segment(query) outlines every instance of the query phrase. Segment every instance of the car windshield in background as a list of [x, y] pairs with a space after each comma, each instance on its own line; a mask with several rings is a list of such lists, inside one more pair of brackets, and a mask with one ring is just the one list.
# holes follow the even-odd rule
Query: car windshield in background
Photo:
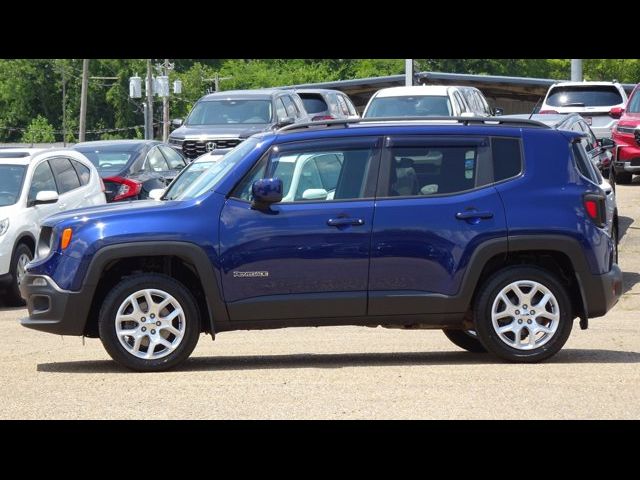
[[270, 100], [215, 100], [211, 101], [203, 101], [196, 104], [186, 121], [185, 125], [212, 125], [235, 124], [239, 123], [248, 124], [265, 124], [271, 122], [272, 114], [272, 105]]
[[195, 163], [191, 163], [176, 179], [167, 190], [162, 198], [164, 200], [173, 200], [178, 196], [203, 173], [217, 162], [213, 159], [210, 161], [206, 161]]
[[366, 118], [389, 117], [409, 117], [432, 116], [450, 116], [452, 113], [450, 102], [448, 96], [402, 96], [400, 97], [381, 97], [373, 99], [369, 108], [366, 114]]
[[100, 148], [92, 147], [77, 148], [77, 150], [84, 154], [96, 167], [101, 175], [120, 172], [125, 169], [132, 157], [137, 156], [137, 152], [133, 150], [123, 150], [121, 146], [109, 146]]
[[595, 107], [602, 106], [610, 106], [619, 104], [623, 102], [622, 96], [614, 86], [589, 86], [588, 88], [575, 86], [569, 86], [565, 87], [558, 87], [553, 89], [547, 98], [546, 103], [551, 106], [563, 107], [578, 106], [576, 107], [589, 106]]
[[640, 93], [635, 93], [632, 98], [628, 101], [627, 111], [631, 113], [640, 113]]
[[216, 186], [225, 176], [230, 171], [259, 143], [259, 139], [251, 138], [241, 143], [203, 173], [192, 183], [180, 193], [172, 196], [172, 200], [187, 200], [195, 198], [209, 191], [213, 190]]
[[0, 165], [0, 206], [6, 206], [15, 204], [19, 198], [26, 167], [22, 165], [8, 165]]
[[326, 111], [330, 108], [329, 107], [321, 96], [308, 96], [301, 94], [301, 97], [306, 111], [310, 114], [318, 113]]

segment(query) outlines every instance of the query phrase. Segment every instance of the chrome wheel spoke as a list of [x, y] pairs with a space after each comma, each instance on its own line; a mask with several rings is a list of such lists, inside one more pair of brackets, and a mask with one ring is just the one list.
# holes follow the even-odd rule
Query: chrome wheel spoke
[[166, 317], [162, 317], [161, 320], [170, 324], [174, 319], [180, 315], [182, 315], [182, 310], [180, 309], [176, 309], [168, 315]]
[[499, 328], [498, 327], [497, 333], [502, 334], [509, 332], [514, 332], [514, 328], [513, 323], [512, 323]]
[[176, 336], [182, 335], [180, 334], [182, 333], [171, 325], [166, 325], [162, 326], [162, 325], [158, 328], [160, 329], [168, 332]]

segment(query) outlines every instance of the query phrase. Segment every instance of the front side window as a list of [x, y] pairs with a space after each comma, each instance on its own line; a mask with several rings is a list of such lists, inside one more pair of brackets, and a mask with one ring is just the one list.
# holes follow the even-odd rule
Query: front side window
[[159, 147], [167, 160], [169, 165], [169, 169], [183, 168], [186, 164], [186, 163], [182, 156], [172, 148], [165, 146], [161, 145]]
[[377, 97], [372, 100], [365, 116], [367, 118], [396, 117], [444, 116], [448, 116], [452, 115], [452, 107], [448, 96], [417, 96], [387, 97]]
[[[23, 182], [25, 171], [25, 166], [21, 165], [0, 165], [0, 206], [6, 206], [15, 204], [20, 196], [21, 189]], [[55, 183], [52, 189], [55, 190]]]
[[155, 147], [148, 153], [147, 158], [147, 165], [146, 170], [156, 172], [169, 170], [168, 164], [165, 158], [160, 151], [158, 147]]
[[185, 125], [219, 125], [243, 123], [244, 124], [261, 124], [270, 123], [272, 116], [272, 108], [271, 101], [267, 99], [262, 100], [242, 99], [223, 99], [219, 100], [203, 101], [196, 104], [186, 120]]
[[630, 113], [640, 113], [640, 89], [637, 89], [629, 101], [627, 107], [627, 111]]
[[357, 143], [348, 146], [323, 149], [317, 146], [306, 149], [292, 147], [274, 148], [269, 156], [265, 156], [247, 175], [236, 188], [232, 196], [247, 201], [252, 199], [251, 188], [255, 181], [264, 178], [279, 178], [283, 183], [283, 202], [345, 200], [372, 197], [374, 192], [367, 187], [375, 152], [374, 146], [357, 147]]

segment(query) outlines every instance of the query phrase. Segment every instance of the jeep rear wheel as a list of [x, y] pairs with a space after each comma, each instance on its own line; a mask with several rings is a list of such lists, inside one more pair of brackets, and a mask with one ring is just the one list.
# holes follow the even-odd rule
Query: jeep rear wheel
[[142, 274], [129, 277], [119, 283], [104, 301], [99, 318], [99, 334], [105, 349], [114, 360], [131, 369], [141, 371], [158, 371], [170, 369], [185, 360], [195, 348], [200, 332], [200, 322], [197, 305], [190, 292], [180, 283], [168, 276], [159, 274]]
[[457, 346], [472, 353], [486, 353], [487, 351], [478, 338], [477, 333], [473, 330], [464, 330], [444, 329], [443, 332], [448, 339]]
[[627, 184], [631, 183], [633, 174], [628, 172], [615, 172], [615, 182], [621, 184]]
[[518, 267], [507, 268], [496, 273], [482, 286], [476, 299], [474, 311], [476, 330], [481, 341], [489, 351], [506, 360], [516, 362], [537, 362], [550, 357], [559, 351], [568, 339], [572, 326], [571, 303], [565, 288], [555, 277], [546, 271], [535, 267]]

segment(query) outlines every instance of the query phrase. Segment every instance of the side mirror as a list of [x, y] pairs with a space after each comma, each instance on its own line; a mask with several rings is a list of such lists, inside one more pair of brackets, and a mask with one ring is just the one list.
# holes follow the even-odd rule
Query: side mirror
[[303, 192], [302, 197], [305, 200], [323, 200], [327, 199], [328, 193], [325, 189], [320, 188], [318, 189], [307, 189]]
[[152, 189], [149, 193], [149, 198], [155, 200], [160, 200], [163, 195], [164, 195], [165, 191], [165, 189]]
[[35, 199], [31, 201], [29, 206], [33, 206], [41, 204], [50, 204], [58, 202], [59, 198], [57, 191], [39, 191], [36, 195]]
[[624, 112], [625, 110], [624, 108], [620, 107], [614, 107], [610, 109], [609, 115], [613, 118], [620, 118]]
[[183, 123], [183, 119], [179, 118], [171, 120], [171, 125], [175, 128], [181, 127]]
[[295, 118], [293, 117], [288, 117], [284, 118], [279, 120], [279, 122], [275, 125], [279, 128], [295, 123]]
[[253, 194], [252, 208], [260, 210], [267, 209], [270, 205], [281, 201], [283, 197], [283, 184], [281, 179], [277, 178], [268, 178], [255, 181], [252, 186], [252, 196]]
[[502, 108], [497, 107], [493, 109], [493, 116], [499, 116], [503, 115], [504, 111]]
[[615, 141], [610, 138], [605, 137], [597, 140], [601, 148], [606, 149], [612, 149], [616, 147], [616, 145]]

